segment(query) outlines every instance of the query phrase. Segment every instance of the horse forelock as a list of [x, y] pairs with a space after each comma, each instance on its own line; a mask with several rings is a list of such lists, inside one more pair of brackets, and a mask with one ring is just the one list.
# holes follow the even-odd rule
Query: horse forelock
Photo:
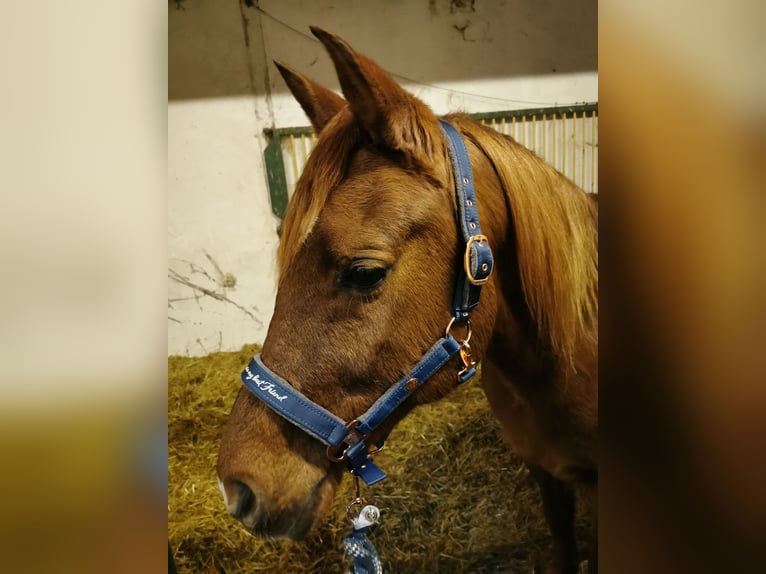
[[[348, 108], [344, 108], [326, 125], [319, 136], [319, 141], [310, 154], [288, 205], [283, 224], [281, 240], [278, 249], [278, 271], [281, 278], [289, 264], [295, 257], [313, 230], [322, 210], [327, 203], [333, 190], [343, 182], [356, 151], [370, 144], [379, 153], [390, 154], [391, 159], [411, 174], [417, 175], [436, 185], [443, 184], [443, 178], [448, 171], [443, 168], [448, 159], [446, 146], [438, 134], [439, 128], [433, 117], [427, 117], [429, 111], [413, 116], [409, 122], [403, 122], [397, 137], [409, 141], [409, 149], [393, 151], [369, 141]], [[410, 204], [408, 209], [413, 210], [414, 206]], [[422, 153], [414, 153], [416, 149]]]
[[583, 337], [592, 337], [597, 322], [598, 304], [598, 246], [596, 201], [533, 153], [510, 138], [461, 116], [449, 117], [490, 161], [506, 195], [515, 240], [522, 291], [538, 330], [538, 335], [549, 344], [552, 351], [571, 367], [575, 365], [576, 350]]

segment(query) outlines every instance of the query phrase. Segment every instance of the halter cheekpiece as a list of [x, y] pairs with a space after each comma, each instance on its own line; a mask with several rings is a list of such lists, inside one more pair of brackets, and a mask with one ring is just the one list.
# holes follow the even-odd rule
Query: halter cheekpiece
[[[369, 457], [382, 448], [383, 438], [370, 453], [365, 439], [386, 420], [397, 407], [456, 354], [460, 355], [462, 367], [457, 374], [457, 383], [464, 383], [476, 373], [475, 364], [471, 357], [469, 342], [471, 332], [470, 315], [478, 303], [482, 285], [486, 283], [493, 269], [493, 256], [486, 236], [482, 234], [479, 221], [474, 183], [468, 154], [464, 143], [456, 129], [446, 122], [439, 120], [446, 138], [455, 184], [459, 224], [465, 245], [464, 265], [458, 270], [451, 318], [443, 336], [430, 348], [408, 374], [394, 384], [365, 412], [349, 422], [344, 421], [309, 399], [264, 365], [260, 354], [255, 356], [241, 374], [241, 381], [254, 395], [287, 420], [326, 445], [328, 457], [335, 462], [345, 462], [350, 472], [371, 486], [387, 476]], [[465, 324], [466, 336], [459, 342], [450, 333], [455, 324]]]

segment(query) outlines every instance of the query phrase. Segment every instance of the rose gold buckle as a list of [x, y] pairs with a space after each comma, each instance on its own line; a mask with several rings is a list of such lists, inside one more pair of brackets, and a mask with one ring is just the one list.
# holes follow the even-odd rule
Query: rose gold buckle
[[459, 384], [463, 382], [462, 378], [468, 371], [476, 366], [476, 362], [472, 358], [470, 347], [467, 341], [461, 343], [459, 351], [459, 355], [461, 360], [463, 364], [463, 368], [457, 374], [457, 378]]
[[[488, 276], [482, 279], [476, 279], [471, 272], [470, 257], [471, 246], [473, 242], [478, 242], [481, 246], [484, 242], [488, 242], [488, 238], [482, 234], [478, 234], [470, 237], [467, 242], [464, 257], [464, 268], [468, 280], [472, 285], [479, 286], [486, 284], [491, 274], [491, 268]], [[482, 271], [486, 271], [489, 267], [487, 263], [482, 264]]]
[[[458, 354], [459, 354], [463, 367], [457, 374], [457, 379], [459, 383], [462, 382], [462, 376], [466, 374], [470, 369], [475, 367], [476, 363], [472, 358], [469, 342], [472, 335], [471, 319], [467, 319], [464, 321], [466, 330], [465, 338], [462, 340], [458, 340], [459, 346]], [[456, 321], [455, 317], [452, 317], [447, 326], [445, 333], [445, 338], [450, 336], [452, 328]]]

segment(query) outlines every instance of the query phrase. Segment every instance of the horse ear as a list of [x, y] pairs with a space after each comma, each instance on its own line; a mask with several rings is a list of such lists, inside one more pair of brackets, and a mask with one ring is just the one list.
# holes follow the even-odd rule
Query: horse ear
[[304, 110], [316, 132], [320, 133], [325, 126], [345, 104], [345, 100], [335, 93], [311, 80], [283, 63], [275, 61], [275, 64], [291, 92]]
[[374, 142], [404, 153], [410, 157], [418, 158], [425, 154], [425, 159], [433, 153], [434, 145], [433, 128], [440, 134], [436, 117], [427, 105], [404, 90], [389, 74], [368, 58], [355, 52], [346, 42], [337, 36], [315, 26], [310, 26], [312, 33], [322, 42], [332, 59], [345, 97], [356, 120]]

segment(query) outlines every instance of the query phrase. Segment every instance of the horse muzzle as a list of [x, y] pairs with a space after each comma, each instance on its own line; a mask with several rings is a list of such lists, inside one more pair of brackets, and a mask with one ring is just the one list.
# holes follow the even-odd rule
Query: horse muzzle
[[228, 513], [240, 521], [251, 534], [267, 539], [280, 539], [303, 540], [308, 536], [322, 515], [328, 510], [334, 494], [334, 489], [328, 480], [323, 479], [313, 486], [304, 498], [292, 502], [278, 501], [265, 496], [259, 488], [249, 480], [227, 480], [223, 482], [219, 478], [218, 482]]

